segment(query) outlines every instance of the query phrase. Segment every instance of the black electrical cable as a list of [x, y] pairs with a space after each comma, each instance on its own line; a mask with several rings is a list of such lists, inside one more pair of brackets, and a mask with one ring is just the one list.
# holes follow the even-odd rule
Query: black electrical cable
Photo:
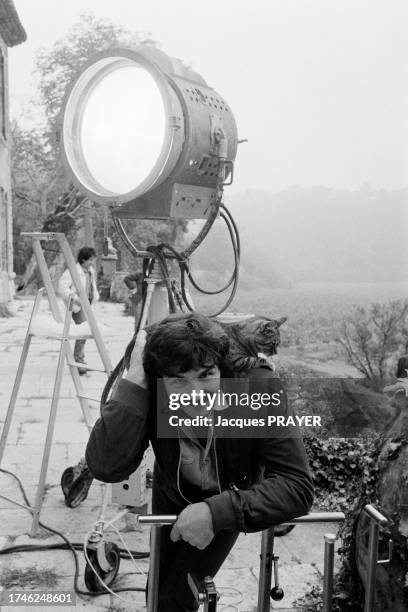
[[[217, 217], [220, 206], [220, 200], [211, 205], [210, 212], [206, 219], [205, 223], [196, 237], [192, 242], [181, 254], [184, 259], [188, 259], [191, 255], [199, 246], [203, 241], [209, 232], [213, 224]], [[135, 247], [127, 233], [121, 220], [117, 217], [113, 216], [113, 223], [118, 233], [121, 237], [126, 247], [133, 256], [140, 256], [141, 252]]]
[[156, 260], [159, 264], [163, 278], [166, 283], [167, 287], [169, 303], [170, 312], [173, 313], [177, 312], [177, 307], [172, 290], [170, 277], [165, 255], [163, 251], [163, 245], [159, 245], [157, 246], [149, 246], [147, 250], [153, 253]]
[[[228, 217], [221, 213], [221, 217], [225, 222], [230, 235], [231, 241], [233, 245], [234, 253], [234, 269], [229, 280], [225, 286], [219, 289], [215, 290], [206, 290], [199, 286], [197, 282], [194, 279], [189, 269], [186, 267], [186, 273], [193, 287], [198, 291], [206, 295], [214, 295], [219, 294], [223, 292], [234, 282], [239, 264], [240, 256], [240, 247], [233, 232], [233, 228], [229, 222]], [[235, 253], [237, 253], [237, 257], [235, 257]]]
[[[25, 544], [27, 545], [16, 545], [0, 549], [0, 555], [10, 554], [14, 552], [18, 553], [34, 551], [59, 550], [70, 550], [69, 546], [65, 544], [34, 545]], [[136, 559], [145, 559], [150, 557], [150, 553], [130, 550], [129, 552], [125, 549], [119, 548], [121, 558], [126, 559], [131, 559], [132, 557]], [[70, 542], [71, 546], [76, 550], [83, 550], [83, 543], [74, 542]]]
[[[147, 292], [143, 291], [142, 305], [135, 333], [126, 348], [123, 356], [110, 374], [101, 394], [100, 405], [101, 408], [107, 402], [109, 394], [116, 380], [122, 376], [124, 372], [129, 366], [131, 356], [136, 340], [137, 335], [139, 331], [146, 303]], [[144, 259], [144, 278], [147, 274], [150, 260], [146, 261]]]
[[[164, 252], [168, 250], [178, 263], [180, 271], [180, 287], [182, 300], [189, 311], [194, 313], [194, 309], [189, 301], [186, 290], [186, 276], [197, 291], [207, 295], [216, 295], [221, 293], [233, 284], [231, 292], [225, 304], [217, 311], [207, 316], [214, 318], [223, 312], [230, 304], [235, 296], [238, 285], [241, 247], [238, 229], [232, 216], [223, 203], [219, 202], [212, 205], [210, 213], [204, 226], [190, 247], [181, 252], [177, 251], [173, 246], [167, 243], [162, 243], [156, 246], [149, 246], [146, 251], [152, 253], [153, 259], [144, 258], [144, 279], [151, 271], [155, 262], [159, 265], [162, 275], [167, 285], [170, 312], [177, 312], [178, 307], [176, 302], [179, 296], [175, 299], [166, 259], [170, 256]], [[215, 220], [220, 210], [220, 217], [225, 221], [232, 242], [234, 258], [234, 268], [228, 283], [219, 290], [205, 290], [197, 284], [192, 275], [188, 263], [188, 258], [204, 239]], [[112, 372], [102, 392], [100, 406], [104, 405], [116, 380], [121, 377], [129, 365], [131, 356], [142, 319], [146, 301], [146, 291], [143, 297], [142, 307], [135, 334], [126, 348], [124, 355]], [[140, 254], [126, 233], [120, 219], [114, 217], [114, 224], [123, 239], [125, 244], [133, 255]]]
[[220, 215], [226, 224], [233, 245], [235, 262], [233, 271], [229, 280], [225, 286], [220, 289], [214, 290], [206, 290], [198, 286], [198, 285], [194, 279], [188, 265], [188, 262], [183, 253], [179, 253], [173, 246], [167, 243], [163, 243], [160, 245], [170, 251], [175, 257], [180, 267], [184, 270], [193, 286], [195, 289], [204, 294], [211, 295], [219, 294], [226, 290], [234, 281], [238, 266], [236, 264], [235, 250], [238, 256], [238, 265], [239, 263], [241, 252], [241, 247], [238, 229], [234, 221], [227, 208], [222, 204], [219, 206], [228, 214], [226, 215], [222, 213]]
[[241, 249], [240, 238], [238, 228], [233, 217], [227, 207], [222, 203], [221, 202], [220, 207], [228, 217], [234, 229], [235, 234], [239, 251], [239, 253]]
[[134, 246], [127, 233], [123, 226], [123, 224], [121, 220], [114, 216], [113, 217], [113, 221], [115, 228], [121, 237], [126, 247], [130, 252], [134, 256], [139, 256], [140, 254], [139, 250]]
[[230, 280], [224, 288], [214, 291], [208, 291], [203, 289], [197, 285], [192, 276], [187, 264], [180, 253], [177, 252], [172, 246], [165, 243], [160, 245], [172, 251], [175, 255], [180, 267], [181, 281], [181, 291], [184, 303], [190, 312], [194, 312], [194, 309], [190, 303], [186, 293], [185, 280], [185, 276], [187, 276], [194, 287], [203, 294], [218, 294], [224, 291], [233, 281], [234, 285], [232, 291], [226, 303], [215, 313], [207, 316], [212, 317], [216, 317], [224, 311], [232, 301], [235, 296], [238, 284], [240, 252], [239, 235], [235, 238], [234, 233], [234, 229], [226, 216], [222, 215], [229, 231], [234, 251], [234, 270]]
[[[227, 226], [233, 246], [234, 258], [234, 270], [232, 275], [233, 283], [233, 287], [230, 295], [226, 303], [216, 312], [208, 316], [212, 318], [217, 316], [223, 312], [227, 308], [234, 298], [236, 293], [239, 277], [240, 246], [239, 235], [237, 228], [226, 208], [228, 214], [226, 215], [222, 213], [221, 215]], [[199, 291], [206, 294], [206, 291], [199, 287], [193, 280], [189, 271], [186, 261], [182, 258], [182, 254], [178, 254], [177, 261], [179, 262], [181, 274], [181, 290], [184, 302], [189, 310], [193, 313], [194, 309], [189, 302], [186, 292], [185, 281], [185, 276], [187, 275], [190, 281], [193, 281], [193, 286]], [[165, 246], [175, 252], [175, 249], [169, 245], [163, 245]], [[214, 292], [219, 293], [220, 291]]]
[[[94, 597], [106, 594], [109, 591], [105, 590], [92, 592], [81, 590], [78, 585], [79, 571], [79, 563], [77, 554], [74, 545], [68, 540], [64, 534], [50, 527], [39, 521], [39, 526], [40, 526], [47, 531], [56, 535], [64, 541], [65, 545], [61, 549], [68, 549], [72, 552], [75, 566], [74, 583], [74, 589], [77, 594]], [[28, 510], [32, 508], [27, 496], [23, 485], [18, 476], [11, 472], [0, 467], [0, 472], [7, 474], [13, 478], [18, 484], [19, 488]], [[145, 589], [140, 587], [132, 587], [118, 589], [114, 592], [123, 592], [132, 591], [145, 592]], [[43, 545], [26, 545], [27, 550], [46, 550]], [[20, 548], [21, 547], [9, 547], [9, 549]], [[9, 554], [4, 552], [0, 550], [0, 554]], [[81, 545], [81, 549], [83, 549], [83, 545]], [[13, 552], [11, 549], [9, 552]]]
[[[146, 304], [147, 292], [144, 290], [143, 297], [142, 306], [135, 333], [125, 350], [125, 353], [108, 378], [101, 395], [100, 406], [102, 407], [107, 402], [109, 394], [116, 380], [121, 377], [126, 369], [128, 369], [130, 361], [143, 316]], [[149, 246], [147, 251], [152, 253], [154, 259], [144, 259], [144, 278], [148, 278], [156, 261], [158, 263], [163, 277], [167, 285], [170, 312], [175, 313], [178, 309], [173, 293], [166, 260], [163, 250], [163, 248], [160, 244], [159, 246]]]
[[211, 228], [217, 217], [221, 201], [219, 200], [211, 206], [210, 212], [207, 218], [205, 223], [197, 236], [193, 241], [181, 254], [183, 259], [187, 260], [203, 241], [209, 232]]

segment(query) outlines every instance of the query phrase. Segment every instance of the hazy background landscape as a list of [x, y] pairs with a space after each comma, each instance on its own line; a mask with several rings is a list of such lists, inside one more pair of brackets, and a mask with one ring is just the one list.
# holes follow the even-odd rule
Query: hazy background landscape
[[[356, 369], [346, 366], [343, 351], [336, 340], [341, 322], [357, 306], [368, 308], [373, 303], [387, 304], [393, 300], [404, 300], [408, 298], [408, 243], [406, 237], [408, 225], [407, 190], [375, 190], [367, 184], [355, 191], [332, 189], [327, 187], [303, 188], [294, 186], [277, 193], [268, 193], [252, 190], [227, 197], [228, 206], [238, 224], [242, 241], [242, 253], [239, 288], [230, 309], [236, 312], [250, 312], [277, 318], [285, 315], [290, 319], [282, 328], [282, 349], [319, 363], [335, 360], [326, 370], [335, 374], [356, 374]], [[221, 219], [193, 258], [193, 267], [200, 282], [214, 289], [228, 280], [233, 263], [232, 252], [226, 228]], [[205, 297], [193, 292], [195, 301], [205, 312], [212, 312], [221, 302], [220, 297], [212, 296]]]
[[[106, 0], [75, 0], [63, 5], [47, 0], [35, 5], [29, 0], [16, 0], [16, 7], [29, 36], [27, 42], [10, 51], [10, 95], [13, 139], [12, 158], [13, 170], [14, 270], [21, 278], [31, 255], [30, 246], [20, 233], [28, 230], [55, 227], [56, 204], [66, 198], [70, 188], [61, 166], [54, 135], [63, 92], [78, 68], [99, 49], [146, 40], [194, 67], [228, 101], [236, 119], [240, 138], [247, 140], [238, 147], [233, 184], [225, 189], [225, 202], [236, 221], [241, 237], [240, 283], [230, 310], [290, 318], [282, 329], [282, 348], [322, 362], [337, 360], [346, 372], [346, 360], [336, 339], [343, 320], [358, 306], [368, 309], [372, 303], [384, 304], [408, 298], [408, 124], [407, 120], [408, 84], [403, 58], [407, 56], [408, 8], [403, 1], [368, 0], [301, 3], [291, 0], [258, 0], [256, 12], [246, 0], [210, 1], [223, 28], [214, 28], [212, 11], [202, 13], [197, 28], [197, 14], [188, 0], [179, 0], [171, 6], [163, 0], [110, 2]], [[207, 290], [223, 286], [231, 274], [233, 260], [229, 234], [220, 219], [190, 262], [195, 279]], [[103, 210], [83, 204], [66, 230], [74, 252], [85, 242], [93, 243], [100, 257], [103, 240]], [[139, 222], [129, 232], [140, 247], [166, 240], [166, 231], [149, 222]], [[387, 359], [396, 361], [408, 337], [403, 320], [394, 322], [395, 338], [387, 347]], [[140, 269], [110, 226], [111, 236], [120, 255], [119, 271]], [[227, 296], [199, 296], [192, 290], [196, 306], [210, 314], [220, 307]], [[178, 227], [178, 238], [186, 244], [199, 228], [200, 222]], [[364, 321], [363, 329], [374, 329], [379, 321]], [[219, 62], [219, 50], [227, 45], [228, 51]], [[84, 237], [76, 230], [83, 216]], [[39, 5], [46, 19], [38, 17]], [[373, 334], [373, 343], [381, 341]]]
[[[354, 191], [334, 189], [327, 187], [302, 188], [294, 186], [276, 193], [269, 193], [250, 190], [230, 196], [226, 193], [226, 202], [238, 225], [242, 241], [242, 261], [241, 280], [242, 286], [275, 287], [286, 287], [301, 282], [337, 282], [344, 283], [408, 281], [408, 190], [389, 191], [372, 189], [369, 185], [365, 185]], [[216, 274], [224, 274], [224, 268], [231, 263], [228, 233], [220, 220], [195, 258], [196, 266], [207, 271], [216, 270]]]

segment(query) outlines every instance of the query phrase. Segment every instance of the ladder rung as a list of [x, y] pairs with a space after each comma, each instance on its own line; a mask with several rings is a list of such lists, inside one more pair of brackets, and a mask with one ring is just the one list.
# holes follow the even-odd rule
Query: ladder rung
[[22, 232], [21, 235], [26, 236], [32, 237], [34, 239], [44, 241], [57, 240], [59, 236], [65, 235], [63, 233], [59, 232], [46, 232], [48, 233], [40, 232]]
[[101, 397], [97, 398], [84, 394], [78, 394], [78, 397], [92, 401], [99, 403], [100, 403], [100, 398]]
[[84, 339], [89, 339], [93, 338], [93, 335], [91, 334], [84, 334], [80, 335], [69, 335], [68, 334], [67, 339], [71, 340]]
[[66, 361], [69, 366], [78, 368], [85, 369], [88, 371], [95, 371], [99, 372], [108, 373], [104, 368], [89, 366], [85, 364], [78, 362], [74, 362]]
[[[30, 332], [30, 335], [37, 337], [48, 339], [59, 340], [63, 340], [64, 338], [61, 335], [55, 334], [40, 333]], [[86, 334], [88, 335], [69, 335], [64, 339], [68, 340], [88, 339], [92, 339], [94, 337], [90, 334]]]

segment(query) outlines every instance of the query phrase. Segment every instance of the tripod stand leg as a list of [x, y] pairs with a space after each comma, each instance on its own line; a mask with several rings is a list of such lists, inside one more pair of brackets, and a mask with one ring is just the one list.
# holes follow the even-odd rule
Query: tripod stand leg
[[[91, 432], [93, 426], [93, 422], [88, 400], [83, 396], [84, 393], [78, 370], [76, 366], [69, 365], [71, 376], [80, 405], [84, 420], [89, 432]], [[70, 364], [74, 361], [74, 357], [72, 349], [68, 342], [66, 344], [66, 352], [68, 364]], [[67, 310], [67, 316], [71, 316], [68, 308]]]
[[3, 456], [14, 412], [15, 405], [20, 387], [21, 382], [32, 338], [31, 327], [33, 319], [38, 313], [43, 293], [42, 288], [37, 294], [34, 303], [27, 330], [19, 363], [7, 412], [6, 417], [1, 436], [0, 443], [0, 465]]
[[273, 566], [274, 527], [262, 531], [261, 551], [260, 570], [259, 577], [258, 604], [257, 608], [258, 612], [270, 612], [271, 583]]
[[6, 444], [14, 412], [16, 402], [28, 353], [32, 337], [32, 336], [28, 331], [23, 346], [22, 353], [13, 387], [11, 396], [0, 440], [0, 464], [2, 459]]
[[34, 537], [38, 529], [40, 511], [42, 506], [45, 483], [49, 460], [57, 412], [58, 403], [61, 387], [64, 364], [66, 356], [66, 337], [68, 330], [65, 323], [63, 337], [61, 344], [53, 393], [50, 411], [46, 438], [40, 474], [33, 513], [33, 518], [30, 537]]

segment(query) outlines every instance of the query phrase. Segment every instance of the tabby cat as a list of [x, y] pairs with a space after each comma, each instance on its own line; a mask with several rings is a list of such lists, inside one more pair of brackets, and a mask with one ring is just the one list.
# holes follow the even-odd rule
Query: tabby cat
[[239, 322], [220, 322], [230, 339], [230, 349], [228, 359], [228, 365], [234, 371], [240, 373], [244, 373], [245, 371], [265, 364], [273, 367], [268, 358], [276, 354], [280, 341], [280, 326], [287, 321], [287, 317], [283, 317], [277, 320], [262, 316], [255, 315], [252, 317]]

